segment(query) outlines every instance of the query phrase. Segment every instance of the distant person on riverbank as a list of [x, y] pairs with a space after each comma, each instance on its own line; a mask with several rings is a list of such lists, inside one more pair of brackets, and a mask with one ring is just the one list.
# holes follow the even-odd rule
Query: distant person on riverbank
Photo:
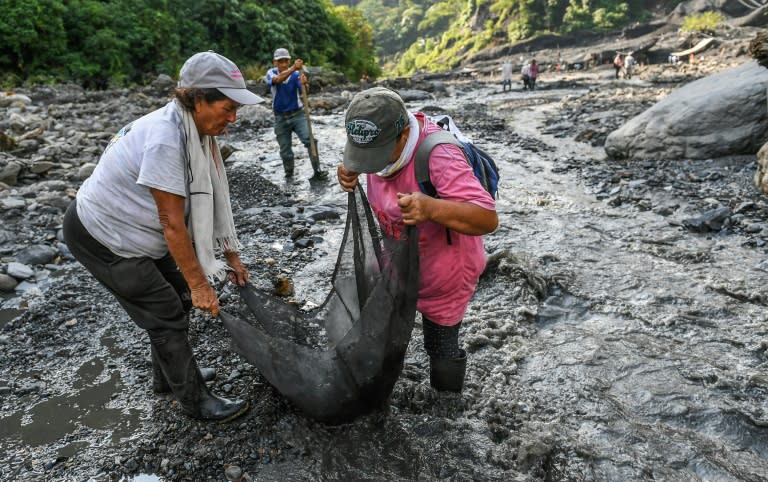
[[[248, 411], [248, 401], [224, 399], [209, 392], [188, 341], [189, 312], [193, 306], [218, 316], [219, 302], [211, 281], [225, 277], [242, 287], [250, 276], [238, 255], [239, 243], [235, 230], [222, 158], [215, 137], [224, 133], [241, 105], [260, 103], [263, 99], [247, 90], [242, 74], [234, 63], [219, 54], [209, 51], [195, 54], [183, 64], [173, 101], [123, 127], [110, 141], [93, 173], [83, 184], [65, 214], [63, 228], [65, 242], [76, 259], [113, 294], [132, 320], [149, 334], [154, 371], [153, 390], [158, 393], [172, 392], [185, 414], [197, 419], [228, 421]], [[226, 263], [215, 256], [222, 251]]]
[[633, 56], [631, 51], [624, 59], [625, 79], [631, 79], [636, 62]]
[[523, 82], [523, 90], [534, 90], [536, 81], [539, 71], [538, 65], [535, 59], [532, 59], [531, 61], [523, 66], [521, 70], [521, 75]]
[[502, 65], [502, 71], [501, 75], [502, 85], [503, 92], [507, 90], [507, 86], [511, 92], [512, 88], [512, 77], [513, 67], [510, 61], [506, 60]]
[[274, 115], [274, 130], [278, 144], [286, 178], [291, 178], [294, 174], [294, 153], [292, 147], [292, 137], [294, 132], [307, 149], [314, 173], [310, 180], [322, 180], [327, 178], [327, 173], [321, 169], [319, 156], [312, 153], [309, 127], [302, 100], [302, 89], [308, 85], [308, 81], [303, 69], [303, 63], [302, 59], [297, 59], [291, 64], [291, 56], [288, 50], [284, 48], [278, 48], [273, 55], [273, 63], [274, 67], [267, 72], [265, 80], [271, 91], [272, 97], [272, 107]]
[[531, 59], [529, 66], [529, 90], [535, 90], [536, 81], [539, 73], [539, 67], [535, 59]]
[[422, 314], [424, 345], [430, 360], [430, 383], [435, 390], [460, 392], [462, 388], [466, 366], [466, 352], [459, 347], [458, 339], [461, 322], [486, 262], [482, 235], [495, 230], [498, 223], [494, 200], [474, 175], [461, 150], [456, 145], [442, 144], [432, 149], [428, 164], [431, 180], [439, 196], [433, 197], [422, 193], [416, 179], [414, 161], [416, 151], [429, 134], [442, 130], [421, 112], [408, 113], [401, 97], [393, 91], [382, 87], [377, 87], [355, 94], [344, 117], [347, 139], [342, 163], [337, 170], [338, 181], [345, 191], [352, 191], [358, 184], [359, 173], [367, 173], [367, 190], [370, 203], [386, 236], [399, 238], [407, 225], [417, 225], [419, 234], [420, 280], [417, 308]]
[[524, 63], [524, 64], [521, 69], [521, 77], [523, 84], [523, 91], [525, 91], [529, 89], [530, 81], [530, 63]]
[[613, 64], [615, 71], [615, 79], [618, 79], [621, 71], [623, 67], [624, 63], [620, 53], [617, 53], [613, 60]]

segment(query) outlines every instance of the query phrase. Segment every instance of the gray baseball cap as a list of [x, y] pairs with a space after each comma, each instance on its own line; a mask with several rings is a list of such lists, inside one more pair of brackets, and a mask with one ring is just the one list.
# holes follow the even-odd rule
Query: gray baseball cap
[[375, 87], [359, 92], [353, 98], [345, 115], [345, 125], [347, 138], [343, 158], [343, 164], [348, 170], [359, 173], [375, 173], [381, 171], [389, 164], [395, 149], [398, 137], [408, 123], [408, 114], [403, 100], [395, 91], [382, 87]]
[[292, 58], [288, 50], [284, 48], [279, 48], [277, 49], [276, 49], [273, 55], [273, 60], [288, 59]]
[[229, 59], [212, 51], [198, 53], [189, 58], [181, 68], [179, 81], [177, 85], [181, 88], [215, 88], [232, 100], [244, 105], [257, 104], [264, 101], [264, 99], [248, 90], [243, 75], [237, 66]]

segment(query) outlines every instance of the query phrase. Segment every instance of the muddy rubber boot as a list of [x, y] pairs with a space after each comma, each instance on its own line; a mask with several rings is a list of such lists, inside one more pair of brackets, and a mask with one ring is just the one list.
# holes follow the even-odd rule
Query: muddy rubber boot
[[294, 161], [292, 160], [287, 162], [283, 159], [283, 164], [285, 176], [285, 178], [292, 178], [294, 175]]
[[[152, 347], [151, 350], [153, 374], [153, 379], [152, 386], [154, 393], [161, 394], [170, 393], [171, 389], [163, 374], [162, 369], [157, 359], [154, 347]], [[200, 372], [204, 382], [208, 382], [213, 381], [216, 377], [216, 370], [213, 368], [200, 367]]]
[[189, 345], [186, 332], [166, 330], [160, 333], [151, 333], [150, 336], [157, 359], [167, 382], [183, 411], [192, 418], [225, 422], [229, 421], [245, 413], [249, 407], [247, 401], [225, 399], [210, 393], [197, 366], [193, 353]]
[[314, 182], [315, 181], [322, 181], [327, 179], [328, 177], [328, 173], [324, 171], [318, 170], [316, 172], [315, 170], [313, 175], [309, 180]]
[[466, 368], [467, 359], [465, 350], [461, 350], [461, 357], [452, 359], [436, 358], [430, 357], [430, 385], [436, 390], [441, 391], [460, 392], [462, 391]]

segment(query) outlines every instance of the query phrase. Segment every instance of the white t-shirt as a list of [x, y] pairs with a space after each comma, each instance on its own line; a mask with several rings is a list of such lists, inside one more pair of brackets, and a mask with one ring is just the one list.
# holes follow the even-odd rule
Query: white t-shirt
[[186, 142], [179, 109], [173, 101], [165, 106], [123, 127], [110, 141], [93, 173], [83, 184], [77, 193], [77, 213], [83, 225], [93, 237], [119, 256], [160, 258], [167, 253], [168, 249], [159, 220], [157, 208], [149, 188], [153, 188], [188, 198]]

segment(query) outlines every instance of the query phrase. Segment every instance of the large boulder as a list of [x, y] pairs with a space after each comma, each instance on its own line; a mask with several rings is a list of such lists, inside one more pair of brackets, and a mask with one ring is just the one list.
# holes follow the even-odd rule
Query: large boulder
[[768, 70], [753, 60], [744, 64], [690, 83], [672, 93], [654, 106], [632, 119], [608, 136], [605, 143], [605, 153], [614, 158], [667, 159], [703, 159], [738, 154], [755, 154], [768, 139], [768, 111], [767, 107]]

